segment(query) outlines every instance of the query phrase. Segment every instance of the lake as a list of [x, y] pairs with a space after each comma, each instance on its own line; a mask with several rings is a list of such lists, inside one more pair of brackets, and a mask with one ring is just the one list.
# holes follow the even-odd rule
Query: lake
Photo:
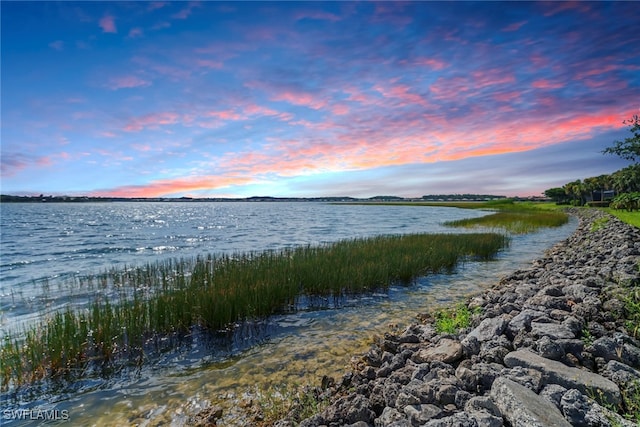
[[[314, 202], [144, 202], [74, 204], [3, 204], [0, 208], [0, 304], [2, 335], [38, 320], [72, 301], [79, 300], [78, 290], [70, 285], [77, 277], [99, 273], [108, 269], [140, 265], [166, 258], [192, 257], [208, 253], [231, 253], [279, 249], [301, 245], [317, 245], [338, 240], [384, 234], [464, 232], [441, 225], [445, 221], [487, 215], [482, 211], [440, 207], [337, 205]], [[209, 401], [226, 402], [224, 425], [242, 424], [237, 415], [237, 400], [255, 391], [279, 385], [317, 383], [323, 374], [338, 378], [347, 370], [350, 357], [366, 351], [375, 335], [386, 331], [389, 325], [405, 325], [415, 320], [415, 315], [493, 285], [505, 274], [527, 265], [555, 243], [567, 237], [577, 226], [573, 219], [567, 225], [512, 238], [510, 246], [490, 262], [465, 262], [453, 273], [422, 277], [411, 287], [393, 287], [387, 291], [347, 299], [341, 307], [283, 315], [239, 327], [234, 333], [218, 334], [205, 341], [160, 354], [140, 371], [128, 372], [110, 379], [88, 378], [45, 395], [21, 394], [19, 402], [3, 394], [3, 408], [65, 411], [72, 425], [184, 424], [188, 417]], [[9, 420], [5, 415], [2, 421], [14, 425], [39, 425], [39, 420]]]

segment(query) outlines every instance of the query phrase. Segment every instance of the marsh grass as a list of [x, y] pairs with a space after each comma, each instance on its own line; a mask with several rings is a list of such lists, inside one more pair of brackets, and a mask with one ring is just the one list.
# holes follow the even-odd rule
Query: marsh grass
[[67, 308], [49, 315], [40, 323], [12, 334], [5, 334], [0, 345], [0, 353], [2, 389], [49, 378], [76, 378], [100, 365], [105, 373], [126, 365], [139, 366], [146, 358], [146, 353], [163, 338], [188, 336], [194, 328], [217, 331], [241, 321], [267, 317], [272, 314], [295, 310], [302, 299], [311, 300], [315, 297], [334, 298], [386, 288], [393, 284], [410, 284], [417, 277], [440, 272], [451, 272], [461, 260], [471, 257], [487, 261], [509, 242], [504, 235], [492, 233], [471, 233], [467, 234], [424, 234], [384, 236], [347, 240], [321, 246], [307, 246], [274, 251], [168, 260], [133, 268], [113, 269], [95, 276], [78, 279], [76, 286], [95, 296], [78, 310]]
[[477, 227], [498, 228], [503, 229], [510, 233], [517, 234], [523, 234], [533, 232], [542, 227], [558, 227], [568, 222], [568, 216], [562, 212], [537, 210], [513, 210], [509, 211], [501, 211], [483, 217], [458, 220], [445, 222], [445, 225], [456, 227], [465, 227], [470, 228]]
[[568, 222], [568, 216], [562, 211], [562, 207], [552, 203], [530, 202], [517, 202], [512, 199], [499, 199], [485, 202], [463, 201], [433, 202], [423, 202], [419, 201], [409, 202], [363, 202], [355, 204], [372, 205], [450, 207], [466, 209], [478, 209], [493, 210], [498, 212], [479, 218], [473, 218], [444, 222], [446, 226], [473, 228], [478, 227], [483, 227], [500, 229], [513, 234], [523, 234], [533, 232], [542, 227], [555, 227], [560, 226]]

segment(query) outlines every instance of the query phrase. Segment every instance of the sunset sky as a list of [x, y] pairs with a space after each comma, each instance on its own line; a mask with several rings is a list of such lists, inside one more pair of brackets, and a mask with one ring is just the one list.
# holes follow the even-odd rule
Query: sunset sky
[[1, 193], [29, 195], [37, 194], [142, 197], [355, 196], [395, 195], [409, 197], [448, 193], [474, 193], [530, 196], [577, 179], [613, 172], [629, 164], [600, 151], [630, 134], [622, 121], [640, 112], [640, 5], [635, 2], [408, 2], [2, 2]]

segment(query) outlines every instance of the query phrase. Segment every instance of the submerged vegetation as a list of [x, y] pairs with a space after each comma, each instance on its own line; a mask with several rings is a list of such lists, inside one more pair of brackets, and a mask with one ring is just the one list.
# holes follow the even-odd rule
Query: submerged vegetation
[[382, 236], [348, 240], [316, 247], [308, 246], [268, 252], [165, 260], [135, 268], [112, 270], [101, 275], [80, 280], [78, 287], [97, 287], [96, 297], [76, 310], [69, 307], [53, 313], [44, 320], [12, 335], [6, 334], [0, 344], [1, 386], [4, 390], [45, 378], [60, 377], [77, 378], [97, 368], [109, 371], [127, 364], [140, 367], [146, 357], [145, 352], [166, 337], [184, 337], [199, 330], [214, 331], [229, 327], [235, 322], [260, 318], [314, 304], [318, 301], [385, 288], [396, 283], [411, 283], [416, 277], [439, 272], [451, 272], [460, 261], [468, 257], [488, 260], [509, 242], [504, 235], [492, 233], [467, 234], [421, 234]]

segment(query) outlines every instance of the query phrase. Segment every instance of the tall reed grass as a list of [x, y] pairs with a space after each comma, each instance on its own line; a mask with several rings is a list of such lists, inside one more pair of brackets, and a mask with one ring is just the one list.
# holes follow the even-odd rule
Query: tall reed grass
[[381, 236], [348, 240], [316, 247], [308, 246], [274, 251], [168, 260], [133, 268], [113, 269], [98, 276], [81, 279], [77, 286], [95, 289], [95, 298], [78, 311], [68, 307], [13, 335], [7, 333], [0, 345], [2, 390], [51, 377], [77, 377], [96, 366], [109, 367], [127, 364], [140, 365], [145, 357], [145, 352], [160, 337], [185, 336], [195, 327], [216, 331], [227, 327], [237, 321], [259, 318], [296, 309], [301, 299], [317, 296], [336, 297], [386, 288], [394, 283], [411, 283], [416, 277], [438, 272], [451, 272], [461, 260], [471, 256], [486, 261], [509, 242], [505, 235], [490, 233], [467, 234], [424, 234]]

